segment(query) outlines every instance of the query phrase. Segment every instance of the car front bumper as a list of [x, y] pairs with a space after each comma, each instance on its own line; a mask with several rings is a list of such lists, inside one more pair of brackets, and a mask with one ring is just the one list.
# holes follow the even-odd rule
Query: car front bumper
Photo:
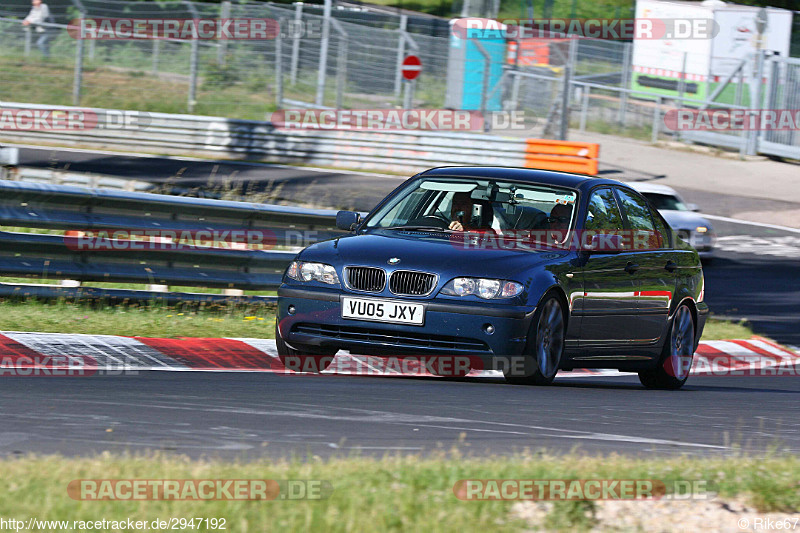
[[[279, 288], [277, 317], [279, 335], [290, 346], [300, 351], [305, 347], [346, 350], [365, 355], [463, 355], [476, 356], [487, 362], [499, 357], [520, 355], [524, 348], [534, 309], [524, 307], [474, 302], [467, 303], [441, 299], [414, 299], [390, 298], [400, 301], [425, 305], [425, 320], [422, 326], [395, 324], [342, 318], [341, 297], [346, 296], [387, 300], [382, 296], [370, 296], [320, 288], [298, 288], [284, 285]], [[493, 333], [487, 333], [487, 325], [493, 326]]]

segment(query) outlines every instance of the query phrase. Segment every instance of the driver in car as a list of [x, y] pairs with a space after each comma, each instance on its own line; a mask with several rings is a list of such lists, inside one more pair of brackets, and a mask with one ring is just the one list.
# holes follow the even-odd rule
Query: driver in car
[[559, 203], [553, 207], [548, 218], [550, 232], [550, 236], [555, 242], [559, 243], [564, 242], [567, 236], [567, 233], [572, 215], [572, 205]]
[[449, 225], [449, 229], [457, 231], [492, 231], [493, 213], [492, 203], [488, 200], [476, 199], [471, 198], [471, 193], [467, 192], [456, 192], [453, 197], [450, 217], [452, 221]]

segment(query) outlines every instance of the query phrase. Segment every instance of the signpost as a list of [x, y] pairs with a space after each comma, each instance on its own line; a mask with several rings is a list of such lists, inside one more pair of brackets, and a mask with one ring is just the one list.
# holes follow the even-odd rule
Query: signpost
[[413, 104], [412, 100], [416, 82], [414, 80], [418, 77], [422, 70], [422, 64], [420, 58], [414, 55], [409, 55], [404, 58], [401, 67], [401, 72], [404, 79], [405, 89], [404, 93], [403, 108], [406, 109], [410, 109]]

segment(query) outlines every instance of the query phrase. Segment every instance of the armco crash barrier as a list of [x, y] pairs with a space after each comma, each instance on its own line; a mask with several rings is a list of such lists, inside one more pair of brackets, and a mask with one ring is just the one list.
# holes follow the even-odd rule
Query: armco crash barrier
[[434, 166], [453, 165], [496, 165], [573, 171], [596, 175], [598, 146], [594, 144], [501, 137], [487, 134], [403, 130], [387, 132], [300, 129], [279, 129], [269, 122], [264, 122], [191, 115], [156, 113], [141, 114], [112, 110], [6, 102], [1, 102], [0, 110], [19, 109], [82, 112], [93, 117], [85, 126], [72, 129], [0, 129], [0, 140], [61, 145], [77, 145], [140, 152], [180, 154], [220, 157], [258, 159], [286, 163], [301, 163], [344, 168], [414, 173]]
[[580, 173], [592, 175], [598, 175], [599, 144], [535, 139], [526, 139], [526, 167]]

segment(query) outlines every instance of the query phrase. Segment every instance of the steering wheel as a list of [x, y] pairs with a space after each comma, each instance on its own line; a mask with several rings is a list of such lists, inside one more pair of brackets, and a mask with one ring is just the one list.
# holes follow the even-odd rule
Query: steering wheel
[[429, 215], [426, 215], [408, 222], [407, 225], [416, 226], [414, 225], [435, 227], [443, 229], [449, 229], [450, 221], [442, 215], [438, 214], [433, 214]]

